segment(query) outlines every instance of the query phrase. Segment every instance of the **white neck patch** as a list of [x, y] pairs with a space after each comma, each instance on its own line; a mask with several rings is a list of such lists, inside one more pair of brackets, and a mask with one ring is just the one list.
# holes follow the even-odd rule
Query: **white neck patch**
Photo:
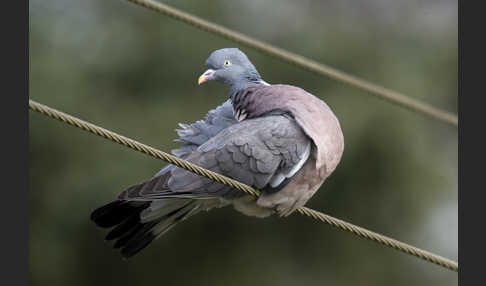
[[267, 86], [269, 86], [271, 85], [263, 80], [260, 80], [260, 84], [261, 83]]

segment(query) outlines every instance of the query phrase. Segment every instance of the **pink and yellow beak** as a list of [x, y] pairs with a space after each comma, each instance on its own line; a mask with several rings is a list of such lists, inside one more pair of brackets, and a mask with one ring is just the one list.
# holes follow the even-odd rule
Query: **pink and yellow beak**
[[198, 79], [198, 85], [200, 85], [205, 82], [209, 80], [211, 80], [212, 76], [213, 75], [215, 71], [211, 69], [207, 69]]

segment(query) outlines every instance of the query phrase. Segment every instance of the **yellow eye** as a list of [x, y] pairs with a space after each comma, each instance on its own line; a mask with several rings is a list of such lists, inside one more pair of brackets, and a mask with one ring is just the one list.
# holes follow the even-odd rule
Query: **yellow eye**
[[231, 66], [232, 62], [231, 64], [231, 61], [227, 60], [224, 61], [224, 66], [226, 67]]

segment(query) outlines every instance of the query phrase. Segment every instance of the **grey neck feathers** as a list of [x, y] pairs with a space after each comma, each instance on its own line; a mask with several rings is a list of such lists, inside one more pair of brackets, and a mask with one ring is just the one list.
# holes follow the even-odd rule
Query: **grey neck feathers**
[[247, 74], [248, 75], [232, 82], [229, 85], [230, 90], [229, 91], [230, 99], [233, 99], [236, 94], [246, 89], [251, 86], [258, 84], [265, 84], [256, 70], [255, 72], [251, 72]]

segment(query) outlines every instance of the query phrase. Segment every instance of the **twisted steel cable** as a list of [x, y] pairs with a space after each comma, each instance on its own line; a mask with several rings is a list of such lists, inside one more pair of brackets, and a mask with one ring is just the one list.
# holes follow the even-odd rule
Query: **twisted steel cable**
[[[261, 193], [254, 188], [222, 175], [203, 168], [184, 160], [139, 142], [80, 119], [52, 108], [29, 99], [29, 108], [32, 110], [48, 116], [97, 135], [109, 140], [143, 153], [162, 160], [194, 173], [230, 187], [247, 193], [253, 196], [257, 196]], [[302, 214], [359, 236], [379, 243], [420, 258], [456, 272], [458, 271], [458, 263], [448, 259], [432, 253], [407, 244], [352, 224], [317, 211], [306, 207], [302, 207], [296, 210]]]
[[230, 40], [294, 65], [322, 76], [327, 76], [331, 78], [359, 88], [397, 105], [428, 116], [457, 127], [458, 123], [457, 115], [440, 109], [421, 101], [354, 76], [331, 67], [302, 56], [277, 47], [214, 23], [210, 22], [198, 17], [165, 4], [152, 0], [126, 0], [128, 1], [155, 11], [203, 30]]

